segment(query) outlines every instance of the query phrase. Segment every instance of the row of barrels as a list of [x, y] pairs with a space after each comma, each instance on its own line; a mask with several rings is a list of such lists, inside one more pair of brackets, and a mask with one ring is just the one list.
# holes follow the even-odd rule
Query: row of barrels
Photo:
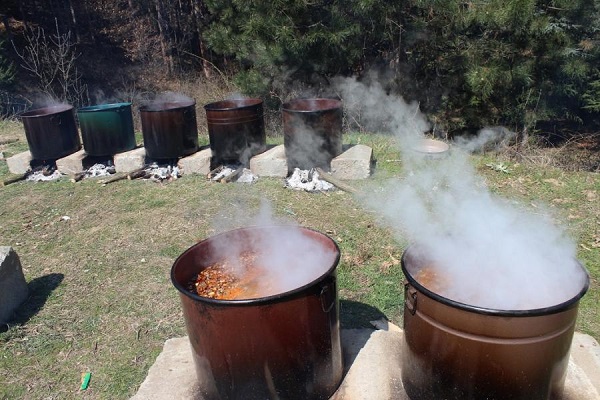
[[[76, 110], [70, 105], [57, 105], [34, 109], [20, 114], [32, 158], [38, 160], [55, 160], [76, 152], [83, 147], [89, 156], [106, 157], [134, 149], [136, 145], [132, 112], [132, 103], [113, 103], [83, 107]], [[284, 104], [282, 109], [285, 147], [290, 168], [298, 167], [304, 169], [315, 167], [328, 168], [330, 160], [342, 152], [342, 102], [337, 99], [314, 98], [310, 99], [296, 99]], [[243, 98], [215, 102], [204, 105], [214, 165], [239, 162], [246, 164], [251, 157], [265, 151], [266, 144], [263, 100], [256, 98]], [[180, 101], [150, 102], [139, 107], [144, 146], [148, 157], [157, 160], [185, 157], [198, 151], [198, 132], [195, 100]]]

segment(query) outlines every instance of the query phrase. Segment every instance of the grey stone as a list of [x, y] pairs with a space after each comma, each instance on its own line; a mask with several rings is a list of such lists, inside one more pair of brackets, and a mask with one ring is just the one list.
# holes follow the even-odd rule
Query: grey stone
[[24, 276], [19, 258], [16, 252], [10, 246], [0, 246], [0, 323], [5, 323], [9, 321], [13, 315], [15, 310], [27, 299], [28, 293], [28, 287]]
[[116, 173], [127, 173], [142, 168], [145, 164], [146, 152], [144, 147], [140, 147], [129, 151], [121, 153], [115, 154], [113, 158]]
[[262, 153], [255, 156], [250, 159], [250, 169], [254, 175], [262, 177], [286, 177], [288, 172], [287, 160], [286, 158], [284, 145], [279, 145], [273, 147]]
[[87, 157], [87, 153], [82, 149], [78, 151], [64, 157], [60, 159], [56, 160], [56, 164], [57, 168], [62, 174], [71, 175], [79, 173], [84, 171], [83, 161]]
[[182, 171], [183, 174], [198, 174], [207, 175], [210, 171], [210, 167], [212, 152], [210, 148], [204, 148], [189, 156], [181, 158], [178, 162], [178, 166]]
[[[383, 330], [364, 329], [350, 330], [342, 330], [341, 335], [345, 369], [345, 373], [342, 383], [330, 400], [408, 400], [401, 381], [401, 363], [403, 331], [393, 324], [375, 324]], [[162, 351], [136, 394], [130, 400], [181, 400], [188, 399], [203, 400], [197, 393], [195, 370], [188, 337], [167, 340]], [[598, 381], [599, 361], [598, 344], [592, 337], [575, 332], [565, 384], [565, 392], [562, 400], [600, 400], [600, 393], [593, 383]]]
[[31, 169], [32, 156], [29, 150], [24, 152], [16, 154], [6, 159], [9, 171], [13, 174], [24, 174]]
[[373, 159], [373, 154], [372, 150], [369, 146], [358, 144], [348, 148], [348, 149], [331, 161], [331, 171], [333, 176], [339, 179], [346, 180], [352, 180], [365, 179], [370, 176]]

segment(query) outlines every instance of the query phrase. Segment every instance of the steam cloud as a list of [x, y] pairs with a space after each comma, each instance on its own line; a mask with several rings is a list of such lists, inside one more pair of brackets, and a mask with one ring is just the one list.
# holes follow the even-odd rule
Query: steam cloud
[[244, 240], [220, 241], [212, 241], [212, 249], [216, 259], [225, 259], [228, 266], [241, 276], [246, 268], [242, 255], [248, 247], [261, 250], [257, 253], [256, 266], [264, 270], [264, 277], [260, 283], [265, 285], [259, 288], [260, 297], [268, 296], [286, 292], [305, 286], [325, 274], [336, 260], [337, 253], [320, 242], [304, 234], [298, 226], [290, 221], [274, 217], [271, 206], [266, 200], [262, 200], [259, 214], [253, 217], [242, 215], [231, 219], [234, 223], [225, 223], [226, 219], [220, 219], [219, 224], [219, 231], [228, 231], [238, 226], [266, 228], [260, 230], [260, 234], [248, 238], [244, 235]]
[[[470, 164], [467, 153], [455, 147], [447, 157], [431, 160], [413, 150], [429, 127], [417, 104], [406, 103], [403, 99], [386, 94], [378, 83], [363, 83], [350, 78], [337, 80], [338, 90], [342, 93], [347, 111], [362, 116], [361, 125], [380, 129], [384, 125], [397, 136], [407, 173], [405, 177], [391, 181], [364, 200], [367, 205], [381, 214], [399, 237], [409, 236], [414, 245], [433, 267], [437, 268], [437, 274], [452, 283], [444, 291], [443, 296], [463, 303], [486, 308], [506, 310], [534, 309], [557, 305], [576, 296], [585, 284], [586, 276], [576, 261], [576, 245], [546, 217], [527, 213], [516, 204], [492, 194]], [[473, 141], [460, 143], [461, 147], [471, 151], [483, 148], [490, 140], [496, 142], [513, 133], [499, 129], [488, 129], [481, 132]]]

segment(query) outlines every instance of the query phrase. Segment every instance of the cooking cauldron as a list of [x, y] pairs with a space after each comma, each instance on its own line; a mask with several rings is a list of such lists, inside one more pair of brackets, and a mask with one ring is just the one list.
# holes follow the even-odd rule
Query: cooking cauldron
[[[198, 378], [199, 389], [204, 399], [238, 399], [242, 400], [293, 399], [304, 400], [327, 399], [334, 393], [341, 381], [343, 370], [339, 326], [339, 310], [337, 292], [336, 269], [340, 255], [338, 245], [324, 234], [305, 228], [278, 226], [264, 226], [237, 229], [208, 238], [194, 245], [177, 258], [171, 270], [172, 282], [179, 292]], [[267, 297], [237, 300], [217, 300], [198, 296], [186, 289], [199, 272], [226, 256], [233, 248], [239, 251], [266, 252], [264, 237], [274, 240], [269, 246], [281, 247], [289, 234], [299, 235], [327, 253], [329, 258], [309, 281], [293, 289]], [[279, 266], [287, 277], [295, 272], [283, 260]], [[304, 259], [295, 259], [293, 264], [303, 263]]]
[[143, 105], [139, 108], [145, 149], [147, 156], [153, 159], [174, 159], [192, 154], [198, 151], [198, 136], [195, 104], [194, 100], [185, 101], [153, 102]]
[[402, 380], [406, 391], [411, 399], [449, 399], [528, 400], [558, 398], [562, 395], [579, 301], [588, 289], [589, 278], [583, 267], [578, 264], [585, 274], [586, 279], [578, 294], [564, 303], [542, 309], [522, 310], [499, 310], [476, 307], [451, 300], [429, 290], [414, 278], [418, 271], [429, 263], [414, 246], [405, 251], [402, 258], [402, 269], [406, 278], [405, 287], [404, 329], [405, 341], [402, 356]]
[[113, 103], [79, 108], [77, 111], [82, 137], [84, 149], [88, 155], [95, 156], [111, 156], [118, 153], [131, 150], [136, 147], [131, 107], [131, 103]]
[[210, 144], [213, 160], [213, 165], [218, 165], [230, 162], [247, 164], [251, 157], [265, 151], [266, 145], [263, 110], [263, 101], [257, 98], [245, 98], [220, 101], [208, 104], [204, 106], [206, 114]]
[[81, 143], [77, 129], [72, 105], [56, 105], [32, 110], [22, 113], [20, 117], [23, 123], [27, 140], [32, 158], [36, 160], [55, 160], [73, 153], [81, 149]]
[[318, 167], [329, 170], [331, 160], [342, 153], [342, 119], [343, 115], [341, 99], [315, 98], [313, 99], [296, 99], [283, 104], [284, 147], [288, 164], [288, 172], [292, 172], [294, 168], [307, 169]]

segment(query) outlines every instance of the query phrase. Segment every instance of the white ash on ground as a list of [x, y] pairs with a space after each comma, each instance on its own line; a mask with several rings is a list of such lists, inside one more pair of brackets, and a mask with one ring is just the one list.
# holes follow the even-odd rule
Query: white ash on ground
[[258, 176], [252, 173], [250, 169], [245, 168], [241, 165], [225, 165], [219, 167], [212, 171], [211, 175], [208, 177], [214, 182], [230, 182], [249, 183], [253, 183], [258, 180]]
[[169, 181], [177, 179], [181, 176], [181, 172], [178, 166], [174, 165], [160, 165], [155, 162], [147, 166], [146, 171], [145, 179], [149, 179], [158, 182]]
[[329, 191], [336, 190], [336, 187], [332, 184], [324, 180], [320, 179], [317, 169], [303, 170], [295, 167], [293, 174], [285, 180], [285, 187], [297, 190], [302, 190], [310, 192], [319, 191]]
[[116, 171], [114, 165], [109, 165], [100, 163], [96, 163], [85, 171], [85, 177], [99, 177], [113, 175]]
[[58, 169], [52, 166], [44, 166], [35, 168], [28, 173], [26, 180], [35, 182], [46, 181], [53, 181], [58, 179], [63, 176]]

